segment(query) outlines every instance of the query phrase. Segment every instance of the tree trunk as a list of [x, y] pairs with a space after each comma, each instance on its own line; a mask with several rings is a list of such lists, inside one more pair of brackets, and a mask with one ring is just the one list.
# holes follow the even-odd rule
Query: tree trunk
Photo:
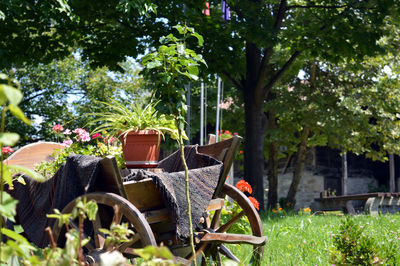
[[278, 203], [278, 159], [279, 145], [277, 141], [272, 141], [269, 146], [268, 170], [268, 201], [267, 206], [270, 210], [271, 209], [276, 207]]
[[298, 188], [302, 175], [303, 170], [305, 165], [307, 152], [307, 142], [310, 131], [308, 127], [304, 127], [301, 137], [301, 142], [298, 149], [295, 170], [293, 174], [293, 179], [286, 198], [286, 204], [290, 204], [286, 207], [294, 207], [295, 203], [295, 199]]
[[245, 180], [249, 182], [253, 189], [253, 195], [258, 201], [260, 205], [260, 210], [264, 210], [264, 180], [263, 182], [264, 174], [264, 149], [265, 129], [264, 120], [263, 105], [257, 106], [252, 102], [247, 102], [245, 99], [245, 116], [246, 122], [245, 145], [245, 158], [244, 162], [245, 176]]
[[245, 168], [245, 180], [249, 182], [253, 189], [253, 195], [259, 202], [260, 206], [260, 210], [264, 210], [264, 184], [263, 180], [264, 176], [264, 146], [266, 119], [266, 116], [264, 112], [264, 104], [263, 89], [259, 83], [259, 71], [261, 59], [261, 52], [254, 43], [248, 42], [246, 45], [246, 78], [242, 82], [242, 88], [245, 113], [245, 153], [244, 170]]

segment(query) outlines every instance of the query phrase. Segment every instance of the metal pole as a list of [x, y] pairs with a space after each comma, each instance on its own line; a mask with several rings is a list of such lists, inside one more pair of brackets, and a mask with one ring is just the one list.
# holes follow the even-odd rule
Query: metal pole
[[187, 107], [188, 105], [186, 119], [187, 123], [186, 132], [187, 138], [188, 136], [187, 145], [191, 144], [190, 143], [191, 127], [191, 86], [190, 81], [186, 87], [187, 91]]
[[[220, 79], [221, 89], [221, 94], [220, 99], [221, 97], [220, 101], [223, 102], [224, 98], [224, 83], [222, 79]], [[220, 108], [220, 119], [219, 128], [222, 129], [223, 129], [223, 115], [222, 117], [223, 112], [223, 108]]]
[[342, 155], [342, 195], [347, 195], [347, 187], [348, 175], [347, 158], [347, 152], [343, 152]]
[[204, 85], [203, 81], [201, 81], [201, 85], [200, 102], [200, 145], [201, 145], [205, 144], [203, 142], [204, 137], [203, 133], [204, 133], [203, 129], [204, 125]]
[[389, 155], [389, 163], [390, 169], [389, 192], [391, 192], [391, 193], [395, 192], [395, 169], [394, 158], [394, 154], [392, 153], [390, 154]]
[[216, 132], [215, 134], [216, 138], [216, 142], [218, 142], [219, 138], [219, 128], [220, 110], [220, 96], [221, 84], [219, 76], [217, 79], [217, 100], [216, 117]]
[[204, 136], [203, 134], [205, 142], [206, 144], [208, 140], [207, 141], [208, 136], [207, 135], [207, 109], [208, 105], [207, 100], [207, 83], [205, 83], [204, 86]]

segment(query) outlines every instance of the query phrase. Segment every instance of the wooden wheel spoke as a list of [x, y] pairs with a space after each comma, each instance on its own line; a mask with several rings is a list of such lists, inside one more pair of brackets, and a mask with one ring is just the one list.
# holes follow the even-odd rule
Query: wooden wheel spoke
[[217, 210], [216, 210], [212, 219], [211, 223], [210, 228], [215, 229], [217, 228], [220, 222], [221, 214], [221, 209]]
[[[99, 212], [96, 216], [94, 221], [84, 220], [84, 238], [91, 237], [91, 241], [83, 248], [84, 255], [91, 258], [92, 263], [98, 263], [99, 255], [107, 251], [117, 249], [124, 254], [131, 254], [135, 255], [130, 247], [134, 245], [138, 247], [144, 247], [148, 245], [156, 246], [157, 244], [150, 227], [144, 215], [130, 202], [126, 199], [118, 195], [113, 193], [96, 192], [86, 194], [85, 197], [87, 201], [93, 200], [97, 203]], [[107, 245], [105, 244], [107, 235], [99, 231], [102, 228], [109, 230], [111, 229], [111, 222], [118, 224], [127, 222], [131, 230], [136, 232], [130, 236], [129, 242], [120, 244], [111, 242]], [[62, 213], [70, 213], [76, 205], [77, 200], [73, 200], [63, 208]], [[57, 240], [60, 234], [65, 233], [65, 230], [60, 230], [56, 223], [54, 229], [57, 229]], [[76, 230], [80, 230], [77, 222], [71, 221], [71, 227]]]
[[[70, 224], [71, 227], [79, 232], [79, 226], [73, 221], [71, 221]], [[95, 248], [90, 242], [90, 240], [85, 246], [89, 251], [94, 250]], [[87, 235], [84, 231], [83, 233], [83, 237], [82, 235], [83, 239], [89, 238], [88, 237]]]
[[226, 246], [222, 244], [221, 243], [218, 247], [218, 251], [225, 256], [230, 259], [239, 263], [240, 263], [240, 261]]
[[215, 231], [220, 233], [225, 232], [235, 223], [244, 215], [245, 215], [244, 211], [242, 211], [230, 219], [227, 223], [219, 227], [219, 228]]
[[218, 251], [217, 247], [213, 247], [214, 251], [212, 253], [212, 257], [213, 261], [217, 264], [215, 265], [222, 266], [222, 260], [219, 252]]
[[137, 242], [140, 241], [140, 235], [138, 234], [134, 234], [131, 239], [127, 242], [123, 243], [119, 246], [118, 250], [122, 252], [123, 251], [129, 247], [133, 245]]
[[122, 220], [123, 214], [119, 206], [118, 205], [114, 205], [113, 207], [114, 211], [114, 215], [113, 220], [115, 224], [120, 224]]
[[92, 221], [94, 238], [96, 248], [103, 248], [105, 239], [102, 236], [99, 230], [102, 226], [101, 227], [101, 222], [99, 214], [97, 213], [94, 221]]

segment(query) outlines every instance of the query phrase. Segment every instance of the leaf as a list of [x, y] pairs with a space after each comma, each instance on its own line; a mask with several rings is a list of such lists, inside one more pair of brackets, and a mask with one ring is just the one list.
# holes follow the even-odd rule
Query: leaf
[[5, 146], [13, 146], [18, 142], [20, 137], [19, 136], [17, 133], [0, 133], [0, 143], [1, 143]]
[[15, 222], [14, 216], [16, 215], [16, 208], [18, 201], [11, 197], [8, 193], [3, 191], [2, 196], [2, 203], [0, 206], [0, 214], [8, 219], [13, 222]]
[[21, 91], [11, 86], [4, 84], [0, 84], [0, 92], [3, 92], [4, 94], [7, 98], [10, 103], [10, 104], [17, 105], [20, 103], [23, 97]]
[[13, 231], [6, 228], [2, 228], [1, 230], [1, 234], [2, 233], [10, 238], [11, 238], [18, 242], [23, 243], [28, 243], [27, 239], [21, 235]]
[[203, 46], [204, 40], [202, 36], [196, 32], [195, 32], [191, 35], [197, 38], [198, 40], [198, 42], [199, 46]]
[[3, 165], [4, 168], [3, 169], [2, 177], [5, 182], [9, 185], [10, 189], [14, 188], [13, 187], [12, 179], [12, 175], [10, 171], [9, 172], [9, 167], [7, 165]]
[[20, 184], [26, 185], [25, 178], [24, 180], [23, 176], [18, 176], [17, 178], [17, 182], [22, 183]]
[[20, 225], [14, 225], [13, 230], [15, 232], [19, 234], [23, 233], [24, 231], [23, 227]]
[[30, 126], [31, 122], [25, 115], [21, 109], [18, 106], [11, 104], [7, 107], [9, 107], [9, 109], [14, 116], [19, 119]]
[[97, 203], [94, 201], [89, 201], [86, 205], [86, 209], [87, 215], [89, 220], [93, 221], [95, 220], [98, 209]]
[[27, 175], [31, 178], [35, 180], [35, 181], [42, 182], [46, 181], [47, 179], [39, 173], [31, 169], [27, 168], [23, 166], [17, 165], [9, 165], [6, 167], [19, 171], [17, 172], [21, 172]]
[[178, 24], [178, 25], [173, 26], [173, 28], [175, 28], [180, 34], [184, 34], [184, 27], [183, 26]]
[[149, 69], [155, 68], [161, 66], [162, 66], [162, 62], [158, 60], [153, 60], [155, 61], [152, 61], [146, 64], [146, 67]]

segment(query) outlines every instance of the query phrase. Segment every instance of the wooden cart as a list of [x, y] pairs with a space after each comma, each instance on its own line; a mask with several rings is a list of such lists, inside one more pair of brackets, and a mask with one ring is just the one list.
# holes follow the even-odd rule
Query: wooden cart
[[[263, 234], [262, 224], [259, 215], [245, 194], [234, 187], [225, 183], [226, 178], [241, 140], [237, 135], [231, 139], [214, 144], [198, 147], [198, 151], [211, 156], [223, 162], [223, 170], [216, 189], [214, 198], [210, 201], [207, 209], [208, 217], [202, 221], [205, 229], [195, 232], [196, 254], [192, 254], [188, 241], [177, 241], [172, 221], [162, 201], [160, 192], [156, 188], [151, 178], [135, 182], [123, 182], [114, 157], [107, 157], [101, 160], [102, 180], [96, 184], [96, 192], [87, 194], [80, 197], [97, 202], [99, 210], [95, 221], [86, 221], [85, 228], [90, 228], [90, 235], [92, 239], [85, 247], [86, 255], [89, 261], [95, 262], [100, 254], [111, 248], [105, 246], [105, 237], [98, 229], [103, 228], [109, 228], [113, 219], [119, 223], [128, 222], [129, 228], [136, 233], [130, 237], [129, 242], [116, 247], [119, 251], [128, 256], [134, 255], [133, 248], [139, 248], [149, 245], [163, 245], [168, 247], [182, 264], [189, 264], [199, 256], [205, 255], [208, 259], [220, 265], [222, 261], [221, 254], [233, 260], [239, 261], [225, 244], [247, 244], [253, 247], [252, 263], [256, 266], [260, 264], [266, 238]], [[244, 211], [222, 224], [220, 218], [227, 199], [237, 202]], [[252, 233], [248, 235], [226, 233], [242, 216], [247, 216]], [[59, 228], [56, 222], [53, 232], [56, 240], [64, 235], [63, 229]], [[74, 208], [77, 199], [68, 204], [61, 212], [68, 213]]]

